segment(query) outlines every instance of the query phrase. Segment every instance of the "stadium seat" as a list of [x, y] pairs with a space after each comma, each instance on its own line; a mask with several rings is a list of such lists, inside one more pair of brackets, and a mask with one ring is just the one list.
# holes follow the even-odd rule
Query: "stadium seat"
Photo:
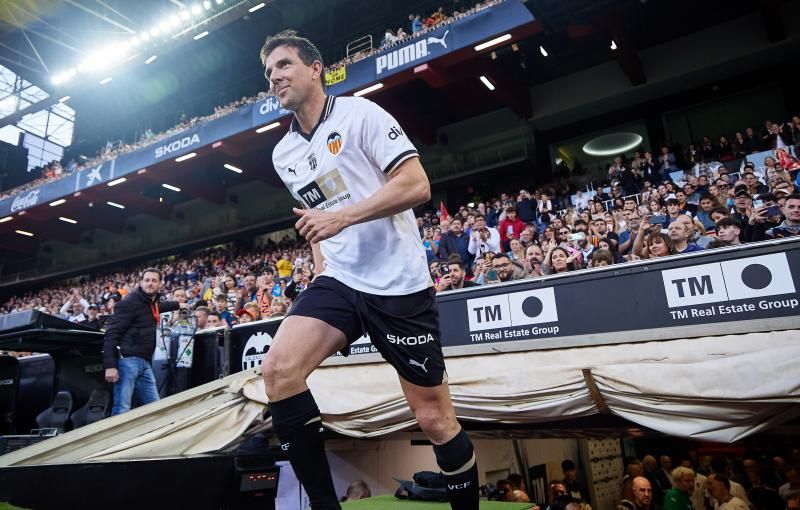
[[73, 397], [71, 393], [67, 391], [59, 391], [53, 401], [50, 407], [38, 415], [36, 419], [37, 424], [41, 429], [50, 428], [56, 429], [60, 432], [64, 431], [73, 406]]
[[109, 391], [102, 389], [94, 389], [91, 393], [85, 405], [74, 411], [70, 417], [70, 421], [74, 429], [102, 420], [108, 416], [110, 409], [111, 399]]

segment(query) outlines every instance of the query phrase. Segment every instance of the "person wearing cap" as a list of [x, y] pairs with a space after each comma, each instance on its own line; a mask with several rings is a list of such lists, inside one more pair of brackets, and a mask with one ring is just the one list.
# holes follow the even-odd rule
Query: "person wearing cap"
[[752, 212], [752, 198], [745, 183], [737, 183], [734, 189], [733, 207], [731, 209], [731, 217], [740, 223], [743, 232], [749, 220], [749, 216]]
[[92, 304], [88, 307], [86, 319], [78, 323], [97, 329], [101, 329], [101, 323], [98, 317], [99, 315], [99, 310], [97, 305]]
[[251, 311], [244, 308], [240, 308], [236, 313], [237, 318], [239, 324], [243, 324], [251, 322], [257, 319]]

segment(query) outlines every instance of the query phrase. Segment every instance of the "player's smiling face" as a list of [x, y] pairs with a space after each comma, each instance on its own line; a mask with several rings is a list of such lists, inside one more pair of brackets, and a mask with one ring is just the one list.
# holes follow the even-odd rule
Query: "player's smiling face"
[[266, 74], [270, 82], [270, 91], [279, 101], [282, 107], [288, 110], [295, 110], [303, 103], [310, 94], [314, 87], [319, 85], [314, 83], [314, 78], [320, 74], [321, 70], [314, 69], [322, 66], [316, 61], [310, 65], [304, 64], [300, 57], [296, 48], [285, 46], [279, 46], [270, 53], [266, 61]]

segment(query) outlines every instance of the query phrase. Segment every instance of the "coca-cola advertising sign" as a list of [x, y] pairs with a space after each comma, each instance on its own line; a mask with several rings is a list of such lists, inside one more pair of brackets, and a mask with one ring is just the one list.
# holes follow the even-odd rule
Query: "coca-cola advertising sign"
[[34, 206], [38, 203], [40, 190], [36, 189], [29, 192], [29, 193], [16, 197], [13, 201], [11, 205], [11, 212], [14, 212]]

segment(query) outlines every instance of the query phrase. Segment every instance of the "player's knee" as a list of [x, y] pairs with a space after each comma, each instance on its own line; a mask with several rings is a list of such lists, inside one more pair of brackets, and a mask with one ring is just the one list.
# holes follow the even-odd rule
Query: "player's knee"
[[430, 440], [435, 443], [443, 443], [452, 436], [452, 425], [445, 415], [435, 408], [431, 407], [422, 407], [415, 411], [417, 421], [419, 426]]
[[292, 364], [291, 361], [280, 356], [268, 353], [265, 357], [262, 363], [262, 375], [268, 397], [273, 397], [285, 393], [285, 389], [296, 385], [300, 373], [299, 369]]

